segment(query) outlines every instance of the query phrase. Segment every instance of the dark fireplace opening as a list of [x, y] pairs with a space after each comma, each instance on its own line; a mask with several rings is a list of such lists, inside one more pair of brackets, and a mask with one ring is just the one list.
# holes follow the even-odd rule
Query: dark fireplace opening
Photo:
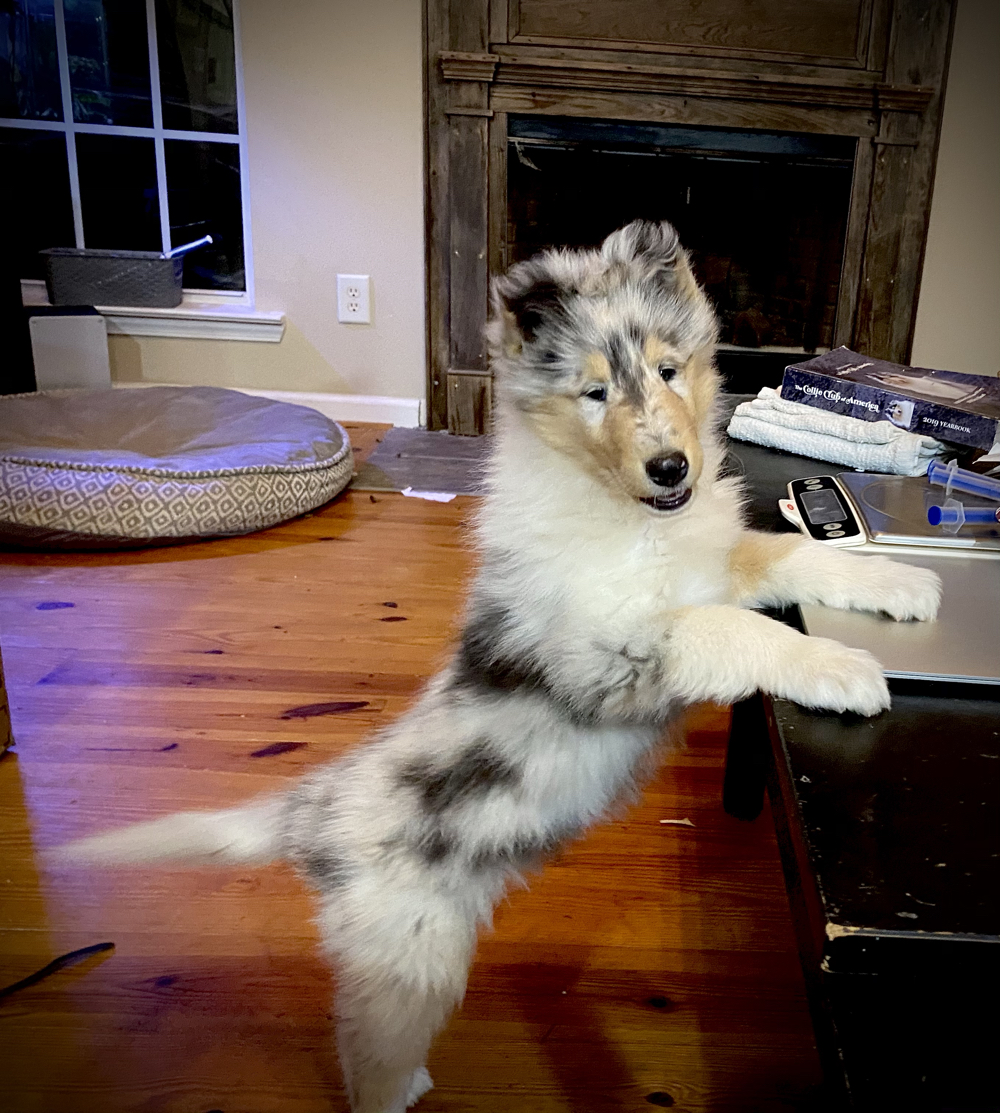
[[729, 391], [755, 392], [762, 386], [779, 384], [785, 364], [832, 347], [852, 178], [856, 140], [848, 137], [709, 128], [691, 128], [512, 114], [508, 119], [508, 208], [506, 258], [512, 264], [551, 246], [596, 247], [608, 233], [634, 219], [670, 220], [690, 253], [696, 276], [714, 303], [722, 325], [719, 364]]

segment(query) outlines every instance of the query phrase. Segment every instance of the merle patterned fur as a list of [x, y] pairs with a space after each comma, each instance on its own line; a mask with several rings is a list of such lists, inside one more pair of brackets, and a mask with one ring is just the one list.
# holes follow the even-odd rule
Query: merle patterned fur
[[439, 769], [431, 758], [407, 762], [400, 771], [399, 781], [403, 785], [417, 790], [422, 806], [430, 815], [439, 816], [454, 805], [488, 795], [494, 788], [508, 788], [517, 784], [521, 776], [520, 771], [495, 750], [487, 737], [476, 740], [464, 750], [446, 767]]

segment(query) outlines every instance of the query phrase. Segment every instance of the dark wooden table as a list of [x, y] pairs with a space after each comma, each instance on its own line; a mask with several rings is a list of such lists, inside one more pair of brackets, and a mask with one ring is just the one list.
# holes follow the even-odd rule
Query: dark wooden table
[[[983, 1113], [1000, 1110], [1000, 710], [996, 688], [892, 681], [893, 708], [874, 719], [809, 712], [790, 702], [756, 696], [734, 708], [723, 803], [729, 813], [750, 821], [760, 814], [766, 785], [775, 821], [816, 1036], [833, 1108], [882, 1112]], [[733, 469], [744, 472], [753, 495], [750, 514], [756, 528], [790, 530], [775, 508], [789, 479], [843, 469], [792, 455], [732, 442]], [[797, 624], [797, 607], [775, 616]]]

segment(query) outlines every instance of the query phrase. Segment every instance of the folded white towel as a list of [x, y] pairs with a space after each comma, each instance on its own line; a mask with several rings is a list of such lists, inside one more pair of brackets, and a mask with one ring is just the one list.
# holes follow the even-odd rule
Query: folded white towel
[[738, 405], [727, 430], [732, 437], [865, 471], [912, 476], [925, 474], [930, 460], [945, 451], [944, 445], [932, 438], [911, 433], [887, 421], [871, 422], [782, 399], [775, 389], [764, 387], [755, 400]]

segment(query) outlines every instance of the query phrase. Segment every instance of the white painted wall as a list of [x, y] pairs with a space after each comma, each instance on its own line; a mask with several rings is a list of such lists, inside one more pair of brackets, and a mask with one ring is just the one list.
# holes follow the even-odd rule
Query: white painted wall
[[[110, 341], [113, 377], [119, 380], [423, 398], [425, 389], [423, 190], [422, 19], [420, 0], [281, 0], [240, 0], [257, 309], [284, 311], [289, 322], [281, 344], [114, 336]], [[345, 325], [336, 321], [335, 273], [371, 274], [374, 316], [372, 325]]]
[[911, 358], [915, 365], [992, 375], [1000, 375], [1000, 2], [996, 0], [958, 0], [927, 246]]

